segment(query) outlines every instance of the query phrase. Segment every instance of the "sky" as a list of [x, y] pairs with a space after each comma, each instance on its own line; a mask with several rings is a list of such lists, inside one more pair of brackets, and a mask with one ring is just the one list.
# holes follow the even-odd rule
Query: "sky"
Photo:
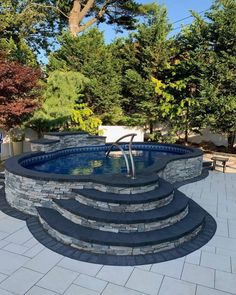
[[[178, 22], [173, 25], [173, 30], [171, 33], [171, 35], [177, 34], [181, 29], [181, 25], [189, 24], [194, 18], [189, 18], [182, 21], [178, 21], [191, 15], [190, 10], [201, 12], [209, 9], [213, 2], [213, 0], [135, 0], [139, 3], [146, 4], [154, 2], [165, 5], [167, 9], [169, 21], [171, 23]], [[121, 34], [117, 34], [112, 26], [103, 24], [98, 26], [104, 33], [105, 40], [107, 44], [111, 43], [116, 37], [122, 36]], [[44, 64], [48, 62], [46, 55], [42, 53], [38, 55], [38, 61]], [[127, 35], [127, 31], [123, 36]]]
[[[177, 23], [173, 24], [173, 29], [172, 34], [175, 34], [179, 32], [181, 28], [181, 25], [187, 24], [191, 23], [192, 19], [193, 18], [189, 18], [185, 20], [179, 22], [179, 20], [184, 18], [190, 16], [190, 10], [196, 11], [197, 12], [201, 12], [205, 10], [209, 9], [213, 2], [213, 0], [157, 0], [159, 1], [151, 0], [137, 0], [137, 2], [144, 4], [146, 4], [154, 2], [165, 5], [167, 8], [169, 21], [172, 23], [178, 21]], [[114, 39], [117, 37], [121, 36], [120, 34], [116, 35], [115, 31], [110, 26], [102, 25], [101, 24], [100, 29], [104, 31], [105, 39], [107, 43], [109, 43]]]

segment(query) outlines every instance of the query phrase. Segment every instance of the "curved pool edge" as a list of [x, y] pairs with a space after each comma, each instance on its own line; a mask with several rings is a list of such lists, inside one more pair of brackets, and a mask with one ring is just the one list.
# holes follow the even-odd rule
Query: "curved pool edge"
[[[104, 185], [115, 186], [130, 187], [130, 186], [134, 187], [142, 185], [154, 184], [158, 180], [158, 176], [172, 183], [188, 179], [187, 174], [181, 180], [181, 175], [178, 179], [171, 181], [167, 178], [174, 177], [174, 174], [170, 175], [170, 172], [176, 164], [182, 163], [185, 161], [193, 161], [190, 159], [199, 159], [198, 169], [192, 171], [196, 175], [190, 175], [190, 178], [195, 177], [201, 174], [200, 165], [201, 167], [203, 153], [200, 149], [186, 147], [181, 145], [171, 144], [157, 144], [164, 147], [174, 147], [188, 150], [190, 152], [186, 154], [173, 156], [165, 156], [165, 158], [159, 160], [151, 166], [145, 169], [142, 174], [138, 174], [136, 179], [132, 179], [122, 174], [113, 174], [99, 175], [93, 175], [79, 176], [40, 172], [31, 170], [23, 167], [20, 163], [23, 160], [34, 156], [38, 156], [48, 154], [45, 152], [31, 152], [10, 158], [5, 163], [5, 167], [8, 172], [15, 175], [36, 180], [43, 181], [76, 182], [90, 182]], [[147, 143], [134, 143], [140, 145], [158, 145], [155, 143], [149, 142]], [[190, 170], [184, 165], [182, 171]], [[74, 148], [67, 148], [66, 150], [71, 150]], [[108, 146], [111, 144], [107, 144], [104, 146]], [[168, 171], [164, 171], [166, 167]], [[85, 147], [78, 147], [82, 149]]]

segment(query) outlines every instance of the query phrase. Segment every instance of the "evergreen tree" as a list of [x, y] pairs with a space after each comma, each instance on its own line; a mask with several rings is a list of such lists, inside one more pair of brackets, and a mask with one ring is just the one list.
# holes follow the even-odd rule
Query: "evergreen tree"
[[232, 0], [216, 0], [210, 11], [206, 15], [209, 20], [206, 37], [208, 42], [208, 45], [212, 52], [210, 56], [211, 59], [208, 65], [205, 78], [202, 83], [204, 87], [201, 93], [202, 97], [207, 97], [207, 101], [205, 105], [207, 109], [207, 113], [206, 120], [213, 130], [227, 135], [228, 139], [228, 148], [232, 150], [236, 133], [236, 83], [235, 79], [236, 75], [236, 2]]
[[89, 80], [79, 73], [70, 71], [69, 72], [55, 71], [51, 72], [47, 80], [46, 88], [43, 101], [40, 109], [36, 111], [32, 119], [27, 123], [41, 134], [43, 131], [58, 130], [80, 130], [87, 131], [94, 134], [101, 122], [93, 113], [91, 109], [84, 102], [82, 92], [86, 84], [88, 84]]
[[158, 112], [159, 106], [157, 97], [155, 93], [154, 86], [151, 78], [152, 76], [156, 77], [160, 76], [167, 63], [168, 57], [168, 47], [171, 41], [167, 41], [167, 36], [171, 27], [167, 22], [167, 17], [166, 8], [157, 5], [153, 9], [153, 13], [149, 15], [147, 19], [138, 28], [137, 33], [131, 34], [127, 40], [118, 40], [114, 46], [117, 52], [116, 56], [122, 61], [119, 67], [121, 76], [123, 76], [122, 87], [122, 93], [123, 97], [122, 106], [126, 115], [126, 123], [134, 125], [145, 125], [149, 127], [150, 133], [153, 133], [153, 125], [159, 118]]
[[64, 34], [59, 40], [61, 46], [59, 50], [58, 50], [50, 56], [48, 69], [50, 71], [58, 69], [70, 70], [81, 73], [91, 81], [84, 91], [85, 100], [97, 115], [99, 115], [104, 123], [115, 123], [120, 119], [116, 114], [122, 114], [120, 103], [121, 96], [120, 95], [120, 77], [116, 72], [114, 65], [114, 60], [111, 51], [105, 44], [102, 32], [95, 28], [94, 28], [77, 37], [73, 37], [69, 34]]

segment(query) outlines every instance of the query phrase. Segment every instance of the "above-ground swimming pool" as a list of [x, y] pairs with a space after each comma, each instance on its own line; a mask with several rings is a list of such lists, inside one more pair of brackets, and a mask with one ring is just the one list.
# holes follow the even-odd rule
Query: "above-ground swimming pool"
[[[63, 150], [59, 152], [54, 152], [43, 155], [32, 157], [21, 162], [22, 166], [28, 169], [40, 172], [61, 174], [70, 175], [112, 174], [127, 173], [127, 169], [124, 157], [121, 151], [114, 147], [108, 157], [106, 155], [109, 145], [101, 147], [91, 147]], [[132, 153], [134, 160], [136, 173], [142, 173], [147, 168], [155, 164], [158, 165], [158, 161], [162, 160], [169, 157], [173, 157], [189, 153], [190, 151], [182, 148], [154, 145], [143, 144], [141, 145], [133, 144]], [[127, 154], [128, 152], [128, 145], [121, 145]]]
[[196, 178], [202, 173], [202, 151], [178, 145], [147, 143], [133, 143], [132, 148], [136, 174], [127, 173], [127, 162], [132, 165], [129, 155], [126, 163], [122, 149], [128, 154], [128, 144], [122, 142], [121, 149], [114, 147], [108, 157], [105, 156], [112, 144], [105, 144], [105, 137], [92, 137], [86, 134], [68, 133], [50, 133], [48, 137], [34, 143], [35, 152], [11, 158], [6, 163], [6, 199], [11, 206], [31, 216], [28, 223], [33, 235], [51, 249], [69, 257], [80, 260], [103, 264], [124, 265], [147, 264], [164, 261], [186, 255], [204, 245], [214, 234], [216, 228], [214, 220], [207, 212], [186, 196], [177, 190], [173, 184]]

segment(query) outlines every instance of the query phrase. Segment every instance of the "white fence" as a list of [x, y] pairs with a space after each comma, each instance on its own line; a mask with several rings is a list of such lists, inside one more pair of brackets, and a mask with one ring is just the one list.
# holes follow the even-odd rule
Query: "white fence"
[[[106, 140], [106, 142], [113, 142], [120, 138], [121, 137], [130, 133], [135, 133], [138, 135], [136, 136], [135, 136], [133, 141], [136, 142], [143, 142], [144, 140], [144, 129], [140, 127], [119, 126], [103, 126], [103, 125], [99, 127], [99, 133], [102, 135], [107, 137]], [[129, 141], [129, 138], [126, 138], [120, 141], [126, 142]]]

